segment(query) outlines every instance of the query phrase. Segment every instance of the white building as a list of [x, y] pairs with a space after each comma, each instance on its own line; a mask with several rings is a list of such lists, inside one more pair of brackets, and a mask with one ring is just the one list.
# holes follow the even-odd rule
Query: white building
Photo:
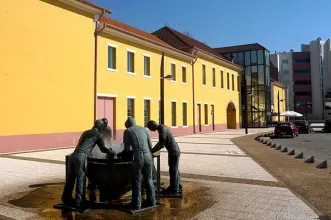
[[293, 73], [292, 60], [292, 56], [291, 52], [279, 52], [281, 53], [272, 54], [270, 55], [270, 59], [271, 61], [278, 70], [278, 81], [283, 84], [286, 85], [288, 92], [288, 96], [287, 101], [288, 99], [287, 105], [287, 109], [293, 111], [294, 109], [294, 101], [293, 80]]

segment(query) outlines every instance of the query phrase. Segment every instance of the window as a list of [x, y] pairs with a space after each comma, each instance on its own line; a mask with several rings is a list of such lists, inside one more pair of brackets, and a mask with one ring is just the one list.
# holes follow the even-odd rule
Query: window
[[287, 59], [282, 61], [284, 65], [285, 64], [288, 64], [288, 60]]
[[311, 84], [311, 80], [298, 80], [293, 83], [296, 85], [310, 85]]
[[182, 81], [183, 83], [187, 83], [186, 67], [187, 66], [182, 66]]
[[293, 63], [309, 63], [310, 61], [310, 57], [306, 58], [300, 58], [302, 59], [298, 58], [295, 58], [293, 59]]
[[134, 99], [130, 98], [128, 98], [127, 101], [127, 116], [129, 117], [133, 117], [134, 119]]
[[227, 73], [227, 89], [230, 90], [230, 80], [229, 73]]
[[264, 64], [264, 55], [263, 50], [258, 50], [258, 64]]
[[204, 104], [204, 117], [205, 121], [204, 119], [205, 125], [208, 125], [208, 104]]
[[216, 74], [215, 76], [216, 72], [215, 74], [215, 68], [212, 68], [212, 79], [213, 87], [216, 87]]
[[245, 66], [249, 66], [251, 62], [250, 59], [250, 51], [246, 51], [245, 54]]
[[221, 87], [223, 90], [224, 86], [224, 76], [223, 71], [220, 71], [221, 77]]
[[182, 108], [183, 112], [183, 126], [187, 126], [187, 103], [183, 102], [183, 107], [182, 105], [183, 110]]
[[144, 76], [150, 76], [150, 57], [146, 56], [144, 56]]
[[145, 98], [144, 103], [144, 125], [146, 128], [147, 123], [150, 119], [150, 110], [151, 112], [150, 107], [150, 100], [146, 100]]
[[282, 70], [283, 75], [288, 75], [289, 74], [289, 70]]
[[203, 63], [202, 68], [202, 84], [205, 85], [206, 85], [206, 67]]
[[295, 96], [311, 96], [312, 95], [311, 92], [307, 91], [297, 91], [299, 92], [295, 92]]
[[127, 72], [132, 73], [134, 73], [135, 69], [134, 71], [134, 53], [129, 51], [127, 53]]
[[235, 88], [234, 75], [232, 73], [232, 81], [231, 79], [232, 85], [232, 89], [234, 92]]
[[177, 126], [176, 115], [176, 103], [177, 102], [173, 101], [171, 103], [172, 119], [172, 126], [175, 127]]
[[240, 89], [240, 79], [238, 75], [237, 77], [237, 90], [239, 93]]
[[251, 64], [256, 64], [257, 62], [257, 51], [251, 51]]
[[116, 69], [116, 48], [111, 46], [108, 46], [108, 69]]
[[258, 68], [258, 85], [264, 85], [265, 83], [264, 79], [265, 80], [264, 65], [259, 65]]
[[311, 74], [311, 70], [294, 70], [294, 72], [293, 70], [294, 74]]
[[171, 72], [172, 80], [175, 81], [176, 81], [176, 64], [172, 63], [171, 64]]

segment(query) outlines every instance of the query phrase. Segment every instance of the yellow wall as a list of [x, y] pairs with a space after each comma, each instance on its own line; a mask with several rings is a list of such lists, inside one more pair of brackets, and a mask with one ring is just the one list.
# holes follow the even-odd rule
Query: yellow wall
[[56, 1], [31, 0], [27, 1], [17, 0], [1, 1], [0, 14], [1, 25], [0, 44], [1, 51], [0, 56], [1, 61], [0, 70], [0, 97], [1, 109], [0, 120], [1, 124], [0, 135], [12, 135], [69, 132], [81, 131], [92, 126], [93, 112], [93, 81], [94, 59], [94, 40], [93, 33], [94, 29], [93, 16]]
[[[278, 113], [278, 91], [279, 93], [279, 100], [284, 100], [279, 102], [280, 112], [280, 114], [286, 111], [286, 101], [285, 89], [279, 85], [272, 83], [273, 87], [272, 90], [273, 88], [273, 111], [274, 113]], [[278, 116], [273, 116], [272, 121], [278, 121]], [[285, 121], [285, 117], [283, 116], [281, 116], [280, 119], [280, 121]]]
[[[237, 80], [238, 72], [229, 69], [219, 65], [205, 58], [198, 57], [197, 61], [194, 66], [195, 78], [195, 84], [196, 102], [201, 102], [201, 124], [204, 125], [204, 103], [208, 103], [208, 123], [211, 124], [210, 104], [214, 104], [215, 111], [214, 115], [215, 119], [215, 124], [227, 124], [227, 109], [229, 102], [233, 102], [235, 106], [236, 110], [236, 123], [240, 123], [239, 113], [240, 115], [240, 110], [239, 93]], [[202, 74], [202, 65], [205, 64], [206, 68], [206, 86], [203, 85]], [[215, 67], [216, 86], [214, 89], [212, 82], [212, 68]], [[223, 72], [223, 80], [224, 88], [221, 88], [221, 69]], [[227, 73], [229, 73], [229, 80], [230, 90], [227, 89]], [[234, 92], [232, 89], [232, 73], [234, 76]], [[198, 115], [195, 117], [198, 118]]]
[[[116, 100], [116, 112], [115, 127], [117, 131], [125, 128], [124, 124], [127, 118], [127, 96], [135, 96], [135, 118], [138, 125], [144, 126], [144, 98], [151, 98], [151, 119], [158, 122], [159, 116], [160, 81], [161, 52], [117, 37], [106, 34], [101, 34], [98, 41], [98, 93], [117, 95]], [[188, 126], [192, 125], [192, 69], [189, 60], [184, 61], [174, 57], [165, 56], [164, 66], [165, 72], [165, 76], [171, 74], [171, 70], [170, 62], [176, 62], [176, 83], [165, 79], [165, 124], [171, 126], [171, 100], [177, 100], [177, 105], [176, 111], [177, 115], [177, 127], [182, 126], [182, 101], [187, 101], [187, 119]], [[111, 44], [116, 46], [116, 71], [107, 70], [108, 60], [108, 48], [107, 44]], [[135, 75], [127, 74], [127, 49], [135, 51]], [[144, 77], [144, 54], [150, 55], [150, 64], [151, 78]], [[186, 65], [187, 84], [182, 84], [182, 65]]]

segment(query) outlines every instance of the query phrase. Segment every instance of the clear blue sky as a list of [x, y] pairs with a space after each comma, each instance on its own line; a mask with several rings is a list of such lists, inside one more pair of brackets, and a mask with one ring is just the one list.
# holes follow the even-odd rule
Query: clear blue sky
[[320, 37], [324, 40], [331, 37], [331, 0], [231, 0], [167, 0], [163, 1], [153, 0], [90, 0], [93, 2], [114, 10], [110, 17], [148, 32], [152, 32], [166, 25], [167, 25], [181, 32], [187, 31], [195, 38], [200, 41], [205, 42], [212, 47], [219, 47], [253, 43], [259, 43], [265, 46], [273, 54], [275, 50], [280, 51], [293, 49], [298, 52], [302, 43], [307, 43]]

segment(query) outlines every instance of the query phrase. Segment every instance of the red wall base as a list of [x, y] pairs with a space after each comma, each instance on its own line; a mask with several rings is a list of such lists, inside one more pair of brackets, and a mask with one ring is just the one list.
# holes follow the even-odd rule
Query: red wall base
[[[0, 136], [0, 153], [5, 153], [26, 151], [30, 151], [46, 149], [54, 148], [75, 146], [79, 139], [82, 132], [73, 132], [71, 133], [62, 133], [44, 134], [22, 135], [4, 136]], [[195, 132], [198, 133], [216, 132], [228, 130], [226, 124], [215, 124], [214, 129], [212, 125], [207, 126], [201, 125], [201, 131], [199, 131], [199, 126], [195, 126]], [[186, 127], [171, 128], [171, 130], [175, 136], [188, 135], [194, 133], [193, 126]], [[121, 141], [123, 137], [124, 130], [114, 130], [114, 140]], [[158, 132], [154, 132], [148, 131], [153, 139], [158, 137]], [[241, 128], [239, 122], [237, 125], [237, 129]]]

